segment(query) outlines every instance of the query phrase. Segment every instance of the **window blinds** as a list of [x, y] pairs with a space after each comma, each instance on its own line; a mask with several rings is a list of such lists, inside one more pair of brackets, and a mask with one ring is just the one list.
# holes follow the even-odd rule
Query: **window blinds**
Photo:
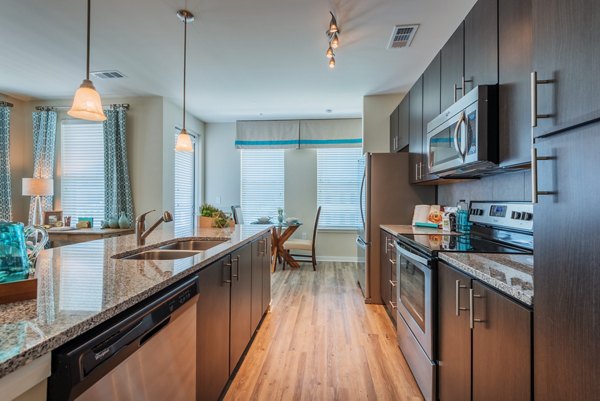
[[[192, 138], [194, 148], [194, 152], [181, 152], [175, 151], [174, 185], [175, 189], [174, 210], [174, 232], [176, 237], [192, 236], [194, 232], [195, 200], [195, 174], [196, 140]], [[179, 134], [175, 133], [175, 143]]]
[[92, 217], [94, 221], [94, 227], [100, 227], [100, 222], [104, 219], [105, 201], [104, 145], [103, 132], [103, 123], [86, 122], [79, 120], [64, 120], [61, 125], [61, 205], [64, 216], [71, 216], [75, 219], [82, 217]]
[[285, 188], [284, 179], [284, 150], [278, 149], [245, 149], [241, 151], [241, 205], [245, 223], [250, 223], [255, 221], [262, 216], [276, 216], [278, 208], [284, 208], [284, 192]]
[[319, 148], [317, 152], [317, 202], [322, 208], [319, 226], [323, 228], [340, 229], [354, 229], [360, 227], [361, 223], [359, 198], [362, 172], [359, 162], [362, 154], [361, 148]]

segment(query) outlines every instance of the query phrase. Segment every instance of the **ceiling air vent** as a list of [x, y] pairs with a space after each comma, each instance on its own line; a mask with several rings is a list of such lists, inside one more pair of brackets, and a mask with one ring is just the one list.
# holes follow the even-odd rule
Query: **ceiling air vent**
[[103, 79], [112, 79], [123, 78], [126, 76], [116, 70], [110, 70], [108, 71], [94, 71], [90, 74], [96, 78]]
[[416, 25], [399, 25], [395, 26], [389, 43], [388, 48], [392, 49], [397, 48], [409, 47], [413, 40], [419, 25], [415, 24]]

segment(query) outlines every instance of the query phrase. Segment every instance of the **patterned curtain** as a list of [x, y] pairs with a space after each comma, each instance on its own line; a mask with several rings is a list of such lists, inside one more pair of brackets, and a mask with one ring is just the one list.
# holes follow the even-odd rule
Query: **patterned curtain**
[[3, 105], [0, 109], [0, 219], [12, 221], [11, 198], [11, 184], [10, 161], [9, 153], [10, 147], [10, 108]]
[[106, 111], [107, 120], [103, 122], [104, 138], [105, 188], [105, 220], [107, 220], [112, 216], [120, 216], [120, 212], [124, 212], [131, 223], [134, 223], [134, 213], [133, 202], [128, 167], [126, 139], [126, 118], [127, 112], [124, 107], [115, 107], [115, 109]]
[[[54, 178], [55, 143], [57, 122], [57, 112], [46, 110], [44, 111], [36, 111], [32, 113], [33, 125], [33, 145], [34, 167], [33, 178]], [[53, 210], [53, 196], [45, 196], [41, 198], [42, 211]], [[29, 212], [29, 223], [31, 224], [33, 220], [34, 204], [34, 197], [31, 198]]]

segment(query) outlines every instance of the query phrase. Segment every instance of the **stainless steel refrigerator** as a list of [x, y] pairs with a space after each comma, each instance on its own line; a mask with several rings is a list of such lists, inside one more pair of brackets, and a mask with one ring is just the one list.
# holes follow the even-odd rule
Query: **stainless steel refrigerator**
[[380, 289], [380, 224], [411, 224], [414, 206], [418, 204], [433, 204], [435, 200], [435, 187], [411, 185], [409, 181], [409, 155], [405, 152], [401, 153], [366, 153], [361, 161], [363, 167], [360, 198], [362, 224], [356, 241], [359, 265], [357, 280], [365, 298], [366, 303], [382, 304]]

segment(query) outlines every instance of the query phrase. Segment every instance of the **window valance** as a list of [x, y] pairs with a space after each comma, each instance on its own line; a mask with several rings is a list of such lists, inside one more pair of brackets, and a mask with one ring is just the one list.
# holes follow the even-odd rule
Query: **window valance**
[[300, 140], [299, 142], [300, 148], [321, 148], [352, 147], [362, 147], [362, 119], [331, 119], [329, 120], [300, 120]]
[[298, 148], [299, 144], [299, 120], [282, 120], [278, 121], [237, 121], [236, 128], [237, 134], [235, 144], [236, 148], [241, 149]]

